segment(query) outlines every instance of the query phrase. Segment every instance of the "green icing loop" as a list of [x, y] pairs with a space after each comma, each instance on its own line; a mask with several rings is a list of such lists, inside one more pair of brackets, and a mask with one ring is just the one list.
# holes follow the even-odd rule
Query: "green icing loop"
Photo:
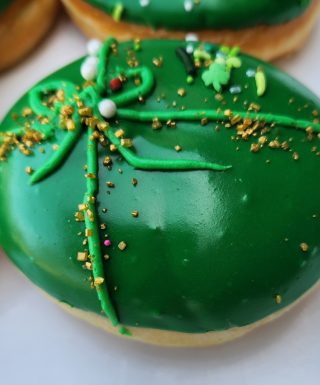
[[137, 77], [140, 77], [142, 81], [140, 85], [124, 93], [111, 97], [109, 98], [119, 107], [130, 104], [134, 102], [141, 96], [146, 96], [151, 92], [154, 85], [154, 80], [152, 72], [148, 67], [138, 67], [140, 68], [129, 69], [125, 71], [125, 76], [129, 79]]
[[[119, 109], [117, 113], [119, 118], [144, 122], [151, 122], [156, 117], [160, 120], [165, 121], [171, 119], [175, 120], [194, 121], [204, 118], [215, 121], [225, 121], [229, 120], [229, 117], [224, 115], [224, 113], [212, 110], [196, 110], [174, 111], [137, 111], [126, 109]], [[264, 121], [265, 123], [272, 124], [276, 123], [285, 127], [292, 128], [302, 129], [304, 130], [311, 126], [315, 132], [320, 132], [320, 125], [306, 120], [301, 120], [279, 115], [267, 113], [254, 113], [238, 111], [232, 111], [234, 115], [239, 115], [242, 119], [251, 118], [255, 120]]]
[[99, 95], [105, 93], [108, 86], [107, 81], [107, 60], [109, 56], [112, 49], [112, 45], [116, 45], [117, 44], [117, 40], [113, 38], [108, 38], [105, 42], [101, 48], [99, 54], [98, 73], [96, 81], [96, 90]]

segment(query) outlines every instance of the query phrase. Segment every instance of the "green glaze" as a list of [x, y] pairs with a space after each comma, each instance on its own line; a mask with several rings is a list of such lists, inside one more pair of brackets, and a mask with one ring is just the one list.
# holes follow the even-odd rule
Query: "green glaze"
[[154, 28], [164, 28], [176, 30], [195, 30], [215, 28], [215, 29], [228, 28], [237, 29], [255, 26], [261, 24], [280, 24], [291, 20], [302, 14], [310, 4], [312, 0], [261, 0], [257, 1], [249, 0], [202, 0], [188, 12], [184, 8], [185, 0], [150, 0], [149, 5], [141, 7], [139, 0], [85, 0], [90, 4], [112, 15], [117, 5], [123, 4], [122, 18], [123, 20], [150, 26]]
[[0, 3], [0, 13], [6, 10], [13, 1], [14, 0], [1, 0]]
[[[107, 223], [107, 230], [100, 230], [100, 249], [112, 258], [103, 261], [104, 271], [97, 264], [94, 276], [104, 276], [112, 304], [120, 323], [127, 326], [140, 326], [189, 332], [203, 332], [250, 324], [290, 304], [316, 283], [320, 272], [320, 226], [318, 197], [320, 192], [319, 173], [319, 158], [311, 149], [319, 144], [319, 138], [308, 141], [303, 127], [296, 122], [309, 122], [316, 132], [319, 126], [314, 116], [320, 107], [320, 102], [315, 96], [291, 78], [273, 67], [242, 55], [242, 68], [233, 70], [230, 85], [242, 85], [243, 91], [236, 102], [227, 87], [223, 93], [225, 104], [216, 100], [213, 88], [205, 87], [199, 72], [193, 84], [186, 84], [184, 67], [175, 54], [175, 50], [182, 42], [142, 42], [142, 50], [135, 53], [140, 67], [146, 67], [152, 72], [155, 82], [144, 104], [132, 101], [119, 109], [117, 119], [112, 122], [108, 138], [113, 142], [115, 129], [121, 127], [134, 142], [134, 151], [121, 148], [122, 159], [117, 152], [112, 154], [113, 168], [109, 170], [102, 165], [103, 158], [109, 154], [108, 148], [98, 147], [99, 170], [95, 170], [95, 151], [86, 161], [88, 135], [84, 129], [59, 168], [40, 182], [31, 186], [24, 170], [28, 165], [37, 171], [53, 157], [52, 143], [62, 143], [68, 134], [56, 128], [52, 138], [40, 145], [47, 151], [27, 158], [15, 149], [0, 166], [0, 242], [11, 259], [31, 280], [59, 300], [79, 308], [101, 314], [101, 302], [89, 282], [92, 272], [84, 269], [76, 259], [77, 252], [82, 250], [84, 224], [73, 221], [73, 215], [86, 192], [97, 197], [97, 204], [91, 209], [96, 210], [97, 223]], [[234, 142], [235, 128], [215, 130], [217, 121], [201, 126], [198, 120], [180, 119], [180, 108], [185, 105], [185, 111], [216, 111], [218, 107], [244, 113], [244, 101], [258, 103], [261, 107], [261, 114], [289, 119], [287, 125], [280, 121], [269, 135], [270, 140], [278, 135], [280, 142], [287, 140], [300, 157], [298, 161], [292, 160], [292, 152], [265, 148], [257, 154], [250, 153], [250, 146], [256, 139]], [[133, 153], [138, 161], [154, 159], [166, 164], [172, 160], [190, 160], [232, 165], [225, 173], [206, 170], [180, 171], [149, 171], [135, 169], [129, 159]], [[128, 72], [126, 60], [130, 43], [119, 45], [119, 55], [111, 55], [104, 78], [105, 89], [100, 91], [108, 95], [107, 80], [118, 74], [119, 67]], [[49, 76], [42, 83], [62, 81], [81, 85], [80, 60]], [[246, 77], [246, 70], [263, 66], [268, 85], [264, 96], [258, 97], [255, 79]], [[178, 128], [151, 129], [150, 111], [173, 116]], [[84, 163], [98, 175], [96, 186], [86, 186], [83, 168]], [[7, 131], [24, 122], [22, 118], [14, 122], [9, 113], [0, 127], [0, 131]], [[19, 112], [31, 102], [26, 94], [11, 111]], [[161, 56], [165, 59], [162, 67], [154, 67], [152, 59]], [[102, 246], [105, 235], [113, 242], [110, 248]], [[186, 88], [186, 97], [177, 96], [177, 88]], [[308, 252], [302, 252], [299, 246], [303, 241], [309, 245]], [[120, 241], [127, 242], [127, 248], [121, 252], [117, 246]], [[179, 143], [184, 150], [177, 154], [173, 147]], [[277, 305], [274, 297], [279, 293], [283, 302]], [[140, 210], [138, 219], [131, 216], [132, 210]], [[105, 181], [112, 181], [116, 186], [112, 189], [107, 187]], [[130, 181], [137, 177], [138, 185], [134, 187]], [[123, 95], [128, 95], [130, 90], [125, 89]], [[147, 161], [140, 167], [146, 169]]]

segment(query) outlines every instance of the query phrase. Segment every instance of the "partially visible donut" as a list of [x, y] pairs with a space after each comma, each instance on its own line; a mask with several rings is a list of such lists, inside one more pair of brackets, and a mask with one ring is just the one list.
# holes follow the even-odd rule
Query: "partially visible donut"
[[229, 45], [239, 45], [243, 51], [266, 60], [272, 60], [291, 53], [302, 48], [317, 18], [320, 3], [319, 0], [215, 0], [211, 1], [175, 0], [74, 0], [62, 0], [71, 16], [87, 36], [103, 39], [111, 35], [123, 40], [134, 38], [184, 38], [187, 32], [191, 31], [197, 34], [200, 40]]
[[18, 62], [34, 48], [37, 44], [45, 35], [53, 24], [59, 8], [59, 2], [56, 0], [2, 0], [0, 6], [0, 71], [9, 68]]

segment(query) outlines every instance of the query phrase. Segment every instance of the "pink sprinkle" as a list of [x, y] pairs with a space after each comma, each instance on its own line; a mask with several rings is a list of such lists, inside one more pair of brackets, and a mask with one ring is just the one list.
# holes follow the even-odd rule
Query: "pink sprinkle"
[[107, 239], [107, 240], [104, 241], [104, 245], [107, 247], [109, 247], [111, 245], [111, 241]]

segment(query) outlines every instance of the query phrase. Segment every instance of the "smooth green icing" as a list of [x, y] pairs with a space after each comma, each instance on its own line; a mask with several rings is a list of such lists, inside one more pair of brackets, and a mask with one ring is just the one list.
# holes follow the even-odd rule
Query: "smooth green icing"
[[[296, 163], [289, 152], [267, 148], [255, 155], [249, 151], [252, 138], [247, 142], [230, 140], [236, 129], [213, 130], [217, 123], [201, 126], [198, 120], [181, 120], [180, 106], [186, 106], [185, 114], [191, 110], [215, 111], [222, 104], [215, 99], [213, 89], [206, 88], [198, 75], [192, 85], [186, 85], [184, 68], [174, 53], [180, 42], [153, 42], [143, 42], [141, 51], [135, 53], [141, 65], [149, 69], [155, 78], [155, 85], [144, 105], [136, 102], [118, 111], [119, 122], [113, 122], [108, 136], [113, 140], [113, 130], [121, 126], [134, 141], [137, 159], [156, 159], [167, 165], [169, 159], [180, 161], [190, 159], [221, 164], [230, 164], [234, 167], [223, 173], [208, 171], [172, 171], [168, 172], [135, 170], [125, 152], [123, 161], [117, 154], [112, 155], [114, 165], [111, 171], [101, 166], [108, 149], [99, 147], [99, 158], [97, 206], [100, 223], [107, 223], [107, 233], [114, 245], [109, 249], [102, 247], [103, 253], [111, 254], [111, 259], [104, 262], [106, 281], [113, 305], [122, 324], [192, 332], [203, 332], [248, 324], [288, 305], [313, 285], [319, 279], [319, 205], [316, 200], [320, 191], [317, 175], [319, 158], [310, 149], [317, 145], [318, 139], [308, 142], [304, 130], [287, 129], [280, 121], [270, 136], [279, 135], [282, 141], [292, 139], [292, 145], [301, 157]], [[101, 312], [101, 304], [88, 282], [91, 273], [83, 269], [76, 259], [77, 252], [83, 249], [81, 237], [76, 235], [84, 226], [73, 221], [73, 214], [86, 191], [82, 168], [86, 158], [86, 134], [80, 135], [62, 167], [41, 182], [30, 187], [24, 170], [27, 165], [38, 171], [52, 156], [52, 143], [62, 143], [67, 135], [57, 129], [51, 142], [43, 143], [46, 153], [27, 158], [14, 150], [7, 162], [0, 162], [0, 240], [9, 256], [34, 282], [60, 300], [82, 309]], [[268, 65], [262, 64], [269, 83], [264, 97], [257, 97], [255, 80], [246, 76], [246, 70], [262, 63], [242, 55], [243, 66], [232, 73], [232, 84], [241, 84], [244, 90], [235, 104], [229, 91], [224, 91], [225, 109], [242, 110], [244, 101], [259, 103], [263, 114], [284, 117], [296, 126], [295, 120], [309, 123], [318, 130], [312, 111], [319, 109], [319, 100], [291, 78]], [[119, 56], [111, 56], [104, 81], [117, 74], [119, 68], [128, 70], [126, 62], [128, 44], [119, 46]], [[50, 76], [44, 83], [63, 79], [75, 84], [81, 84], [78, 61]], [[177, 128], [164, 128], [158, 131], [151, 130], [150, 110], [177, 118]], [[2, 132], [18, 125], [8, 114], [1, 127]], [[19, 111], [29, 103], [27, 95], [18, 102], [12, 111]], [[152, 58], [162, 55], [165, 63], [159, 68], [152, 66]], [[123, 239], [129, 246], [121, 253], [116, 245]], [[183, 99], [177, 95], [177, 88], [186, 87], [187, 93]], [[299, 247], [300, 242], [307, 242], [310, 250], [304, 254]], [[115, 189], [107, 189], [105, 183], [109, 179], [115, 183]], [[141, 215], [135, 219], [131, 216], [132, 209], [138, 209]], [[172, 149], [179, 143], [184, 150], [178, 154]], [[279, 306], [274, 300], [278, 293], [284, 299]], [[133, 187], [130, 180], [134, 177], [138, 179], [138, 185]], [[120, 116], [123, 111], [131, 111], [132, 116]], [[95, 194], [96, 189], [87, 187], [87, 192]], [[108, 208], [107, 215], [101, 212], [102, 207]], [[172, 101], [177, 101], [178, 107], [172, 108]], [[101, 230], [101, 244], [106, 234]], [[101, 270], [96, 270], [96, 276], [101, 276]]]
[[185, 0], [150, 0], [149, 5], [142, 7], [139, 0], [86, 0], [87, 2], [104, 11], [112, 15], [114, 10], [118, 4], [123, 4], [122, 20], [129, 21], [150, 26], [154, 28], [166, 28], [176, 30], [180, 29], [190, 31], [190, 30], [231, 28], [236, 29], [255, 26], [261, 24], [277, 24], [289, 21], [297, 17], [303, 13], [310, 4], [312, 0], [261, 0], [257, 1], [247, 0], [201, 0], [198, 4], [194, 5], [188, 13], [184, 8]]

